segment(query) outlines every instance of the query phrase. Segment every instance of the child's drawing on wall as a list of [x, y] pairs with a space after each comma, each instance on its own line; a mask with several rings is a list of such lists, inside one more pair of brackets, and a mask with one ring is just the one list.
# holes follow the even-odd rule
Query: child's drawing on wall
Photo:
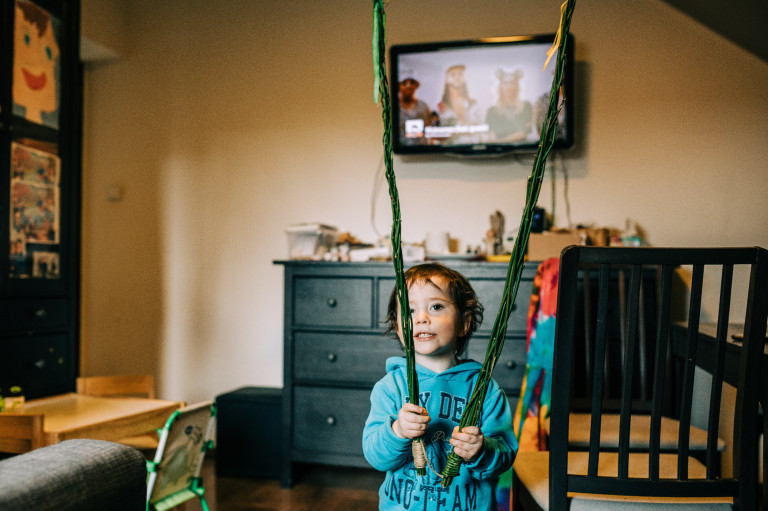
[[48, 12], [32, 2], [24, 0], [17, 0], [15, 10], [13, 83], [12, 87], [13, 103], [13, 113], [32, 122], [58, 129], [59, 108], [60, 70], [60, 52], [58, 40], [59, 20], [52, 16]]

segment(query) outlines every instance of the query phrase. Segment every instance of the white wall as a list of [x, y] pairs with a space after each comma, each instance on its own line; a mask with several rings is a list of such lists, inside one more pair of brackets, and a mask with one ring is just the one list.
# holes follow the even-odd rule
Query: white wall
[[[323, 221], [368, 241], [389, 233], [389, 200], [380, 170], [382, 128], [379, 107], [372, 102], [371, 3], [354, 0], [256, 1], [138, 0], [127, 2], [108, 19], [84, 14], [84, 33], [101, 42], [85, 21], [118, 25], [128, 39], [119, 50], [122, 59], [86, 66], [83, 219], [82, 314], [82, 374], [155, 372], [161, 396], [193, 402], [243, 385], [282, 386], [282, 268], [271, 263], [288, 255], [284, 228], [294, 222]], [[557, 169], [556, 212], [558, 225], [566, 225], [562, 169], [567, 169], [571, 221], [621, 227], [628, 217], [641, 224], [653, 245], [768, 245], [768, 86], [768, 65], [658, 0], [637, 2], [581, 1], [577, 4], [571, 31], [576, 37], [578, 147], [549, 165]], [[466, 160], [430, 158], [395, 158], [406, 241], [419, 241], [429, 230], [448, 230], [464, 244], [479, 244], [494, 209], [504, 211], [510, 226], [519, 223], [530, 159]], [[558, 23], [560, 0], [421, 0], [391, 0], [388, 7], [387, 38], [394, 43], [552, 32]], [[123, 200], [111, 203], [106, 196], [111, 185], [123, 187]], [[548, 180], [540, 200], [549, 209], [553, 201]], [[103, 7], [105, 0], [84, 0], [84, 11]]]

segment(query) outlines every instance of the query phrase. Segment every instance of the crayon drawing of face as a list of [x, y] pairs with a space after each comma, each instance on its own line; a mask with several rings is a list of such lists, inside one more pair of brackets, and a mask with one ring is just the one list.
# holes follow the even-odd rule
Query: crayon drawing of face
[[[54, 18], [47, 12], [31, 2], [20, 0], [16, 2], [15, 17], [13, 83], [13, 95], [14, 105], [25, 108], [25, 117], [32, 122], [43, 124], [42, 113], [51, 114], [57, 111], [57, 80], [56, 73], [60, 50], [53, 29]], [[15, 108], [14, 113], [21, 113]]]

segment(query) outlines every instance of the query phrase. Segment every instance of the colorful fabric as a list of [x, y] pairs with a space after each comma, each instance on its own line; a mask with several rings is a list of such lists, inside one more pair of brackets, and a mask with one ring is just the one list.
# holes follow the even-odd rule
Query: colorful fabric
[[[516, 410], [513, 421], [513, 429], [520, 451], [547, 450], [545, 422], [549, 415], [551, 396], [551, 375], [553, 358], [559, 258], [550, 258], [541, 263], [535, 276], [527, 320], [527, 338], [526, 342], [527, 356], [526, 369]], [[501, 476], [496, 491], [498, 511], [510, 511], [510, 490], [512, 479], [512, 469]]]
[[527, 335], [527, 359], [526, 370], [517, 407], [513, 421], [514, 432], [518, 442], [520, 451], [546, 450], [549, 445], [544, 425], [550, 411], [553, 356], [555, 332], [559, 262], [559, 258], [550, 258], [540, 264], [535, 277], [528, 314]]

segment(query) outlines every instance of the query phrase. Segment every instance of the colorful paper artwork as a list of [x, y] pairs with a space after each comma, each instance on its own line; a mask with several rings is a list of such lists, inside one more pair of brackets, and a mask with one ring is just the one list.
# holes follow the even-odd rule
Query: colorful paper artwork
[[35, 123], [57, 129], [59, 125], [60, 70], [61, 66], [59, 41], [60, 21], [48, 12], [31, 1], [17, 0], [15, 7], [13, 77], [12, 89], [13, 103], [13, 114]]
[[59, 278], [59, 259], [58, 246], [60, 238], [60, 159], [55, 155], [39, 149], [33, 148], [14, 142], [11, 146], [11, 201], [10, 232], [10, 276], [18, 278]]

